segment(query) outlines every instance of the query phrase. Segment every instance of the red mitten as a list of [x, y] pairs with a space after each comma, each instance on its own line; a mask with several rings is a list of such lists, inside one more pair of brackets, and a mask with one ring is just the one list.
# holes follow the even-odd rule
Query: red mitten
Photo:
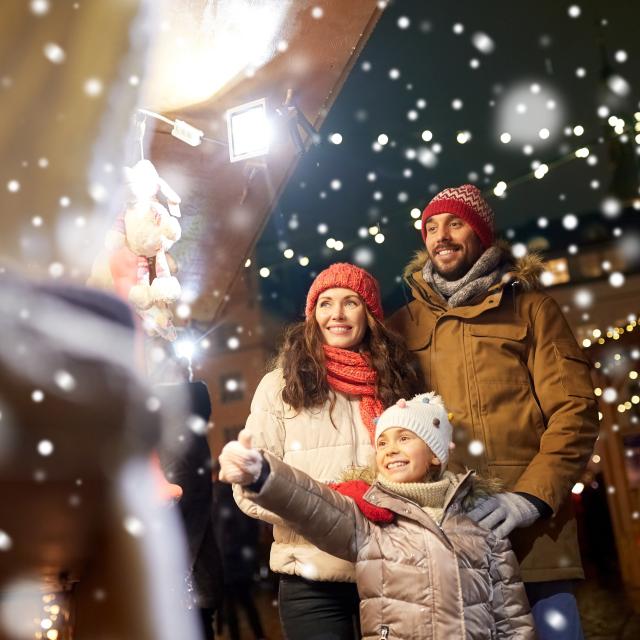
[[378, 507], [370, 503], [364, 499], [364, 494], [370, 489], [370, 485], [362, 480], [351, 480], [346, 482], [336, 483], [330, 483], [328, 486], [334, 490], [354, 500], [362, 513], [367, 519], [375, 523], [388, 523], [393, 522], [395, 515], [393, 511], [383, 507]]

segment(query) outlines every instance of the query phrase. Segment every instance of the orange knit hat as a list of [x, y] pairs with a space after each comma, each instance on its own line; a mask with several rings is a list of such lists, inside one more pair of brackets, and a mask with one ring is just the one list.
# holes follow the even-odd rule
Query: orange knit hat
[[365, 270], [349, 263], [335, 263], [320, 273], [313, 282], [309, 290], [306, 301], [305, 316], [309, 317], [313, 314], [319, 295], [326, 290], [333, 288], [345, 288], [353, 290], [362, 298], [371, 314], [381, 322], [384, 316], [382, 306], [379, 287], [377, 280]]

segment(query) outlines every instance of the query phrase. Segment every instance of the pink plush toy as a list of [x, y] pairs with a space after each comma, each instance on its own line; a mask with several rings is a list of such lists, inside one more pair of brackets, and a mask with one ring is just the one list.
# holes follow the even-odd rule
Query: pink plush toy
[[[181, 200], [177, 193], [161, 178], [152, 163], [147, 160], [141, 160], [132, 168], [124, 168], [131, 197], [124, 215], [125, 240], [129, 248], [138, 258], [137, 283], [129, 291], [129, 299], [135, 307], [141, 310], [149, 309], [154, 303], [171, 303], [180, 298], [181, 290], [178, 280], [170, 274], [165, 253], [181, 236], [181, 229], [177, 219], [180, 215], [179, 205]], [[155, 257], [156, 276], [151, 283], [147, 258]], [[163, 195], [167, 201], [168, 211], [158, 199], [159, 194]]]
[[[158, 335], [169, 340], [174, 340], [176, 336], [170, 305], [181, 297], [181, 288], [178, 279], [170, 273], [166, 252], [181, 236], [181, 229], [178, 221], [180, 197], [159, 175], [153, 164], [147, 160], [141, 160], [131, 168], [125, 167], [125, 173], [129, 194], [126, 210], [116, 221], [106, 240], [106, 255], [97, 256], [88, 284], [113, 289], [121, 296], [129, 300], [143, 320], [143, 325], [147, 333], [152, 336]], [[149, 258], [155, 258], [155, 279], [150, 279]], [[166, 208], [159, 199], [161, 195], [166, 202]]]

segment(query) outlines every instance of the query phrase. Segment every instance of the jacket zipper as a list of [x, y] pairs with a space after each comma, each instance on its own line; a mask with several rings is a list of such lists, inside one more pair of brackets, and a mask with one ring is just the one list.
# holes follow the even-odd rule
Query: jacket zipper
[[389, 632], [389, 628], [386, 624], [381, 626], [380, 635], [380, 640], [387, 640], [388, 638]]

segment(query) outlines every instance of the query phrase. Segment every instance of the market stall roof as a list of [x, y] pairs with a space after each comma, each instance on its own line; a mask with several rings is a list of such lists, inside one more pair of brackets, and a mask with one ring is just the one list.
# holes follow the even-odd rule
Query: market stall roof
[[[232, 284], [249, 257], [275, 204], [305, 149], [313, 143], [309, 136], [319, 129], [381, 13], [380, 3], [375, 0], [339, 0], [283, 2], [279, 0], [233, 3], [219, 2], [222, 19], [225, 6], [231, 32], [238, 17], [237, 9], [244, 4], [248, 34], [261, 41], [254, 45], [254, 60], [238, 68], [237, 60], [231, 61], [236, 71], [212, 96], [195, 104], [164, 112], [166, 117], [183, 120], [205, 132], [205, 141], [197, 149], [182, 144], [170, 135], [171, 127], [161, 122], [156, 128], [150, 155], [162, 174], [183, 196], [182, 240], [171, 250], [179, 264], [180, 278], [187, 302], [193, 302], [191, 313], [193, 319], [207, 321], [216, 317]], [[230, 163], [225, 114], [230, 108], [264, 98], [272, 136], [268, 154], [248, 160]], [[229, 38], [222, 26], [214, 21], [211, 25], [211, 37], [229, 43]], [[220, 58], [211, 62], [223, 64], [236, 51], [217, 45]]]

